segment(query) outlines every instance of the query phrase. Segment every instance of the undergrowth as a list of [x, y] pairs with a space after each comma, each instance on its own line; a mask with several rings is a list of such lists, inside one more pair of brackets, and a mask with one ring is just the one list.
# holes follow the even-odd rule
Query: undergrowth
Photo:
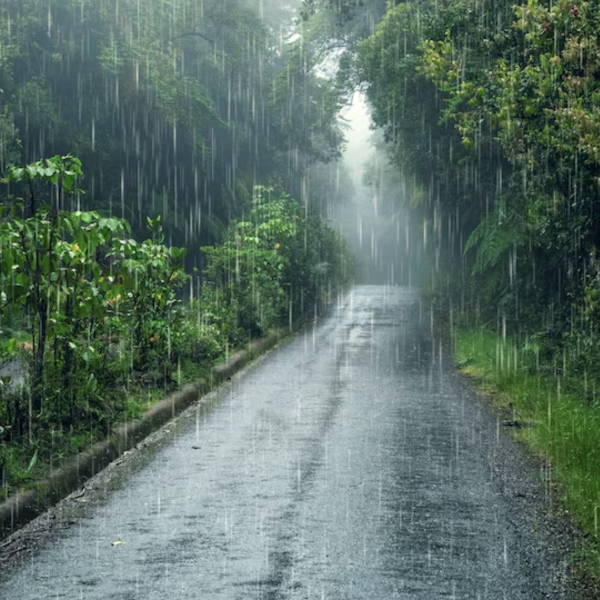
[[48, 471], [65, 460], [90, 447], [93, 443], [103, 440], [111, 428], [121, 423], [141, 418], [148, 408], [160, 400], [167, 394], [175, 391], [185, 384], [209, 380], [211, 367], [226, 358], [224, 354], [214, 360], [186, 361], [177, 369], [176, 376], [170, 383], [157, 386], [128, 385], [114, 390], [109, 403], [116, 407], [113, 419], [102, 423], [92, 420], [76, 423], [68, 427], [56, 426], [36, 431], [36, 437], [29, 442], [21, 437], [12, 440], [8, 435], [0, 439], [0, 487], [2, 494], [0, 501], [18, 489], [26, 489], [48, 475]]

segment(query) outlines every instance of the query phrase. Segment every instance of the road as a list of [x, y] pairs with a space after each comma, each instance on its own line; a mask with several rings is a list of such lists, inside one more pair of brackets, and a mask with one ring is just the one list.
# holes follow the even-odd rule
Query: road
[[557, 596], [564, 566], [544, 544], [553, 536], [543, 532], [543, 491], [519, 449], [498, 426], [498, 420], [454, 372], [430, 312], [414, 290], [366, 285], [352, 290], [318, 324], [268, 355], [231, 383], [215, 408], [190, 419], [181, 432], [101, 502], [2, 579], [0, 599], [77, 599], [346, 600], [425, 599], [534, 600]]

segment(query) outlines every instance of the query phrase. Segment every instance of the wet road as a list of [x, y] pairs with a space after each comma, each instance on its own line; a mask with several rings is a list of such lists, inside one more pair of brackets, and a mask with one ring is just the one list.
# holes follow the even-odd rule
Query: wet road
[[546, 573], [540, 573], [540, 555], [514, 502], [505, 492], [491, 459], [500, 443], [495, 417], [464, 387], [442, 350], [429, 313], [414, 292], [402, 288], [358, 287], [341, 301], [322, 322], [271, 354], [231, 384], [219, 405], [196, 420], [104, 502], [0, 584], [1, 599], [256, 599], [343, 600], [428, 599], [533, 600], [546, 597]]

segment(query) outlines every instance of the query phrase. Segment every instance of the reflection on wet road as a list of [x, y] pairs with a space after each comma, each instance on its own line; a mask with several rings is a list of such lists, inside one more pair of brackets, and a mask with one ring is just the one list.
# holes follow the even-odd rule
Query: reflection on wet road
[[342, 300], [320, 324], [273, 353], [235, 382], [217, 407], [201, 417], [90, 515], [0, 585], [0, 598], [23, 599], [266, 599], [365, 600], [450, 598], [532, 600], [542, 597], [519, 526], [511, 515], [514, 509], [491, 475], [489, 456], [496, 442], [496, 423], [480, 402], [465, 391], [444, 354], [430, 316], [415, 293], [403, 288], [359, 287]]

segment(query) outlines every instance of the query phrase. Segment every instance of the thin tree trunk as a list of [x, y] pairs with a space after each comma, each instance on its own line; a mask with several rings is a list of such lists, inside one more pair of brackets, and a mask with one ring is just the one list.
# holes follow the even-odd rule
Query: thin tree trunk
[[32, 412], [37, 413], [41, 412], [43, 389], [43, 364], [47, 333], [47, 311], [48, 305], [46, 299], [40, 301], [38, 310], [39, 328], [39, 333], [38, 342], [34, 358], [34, 376], [32, 384]]

